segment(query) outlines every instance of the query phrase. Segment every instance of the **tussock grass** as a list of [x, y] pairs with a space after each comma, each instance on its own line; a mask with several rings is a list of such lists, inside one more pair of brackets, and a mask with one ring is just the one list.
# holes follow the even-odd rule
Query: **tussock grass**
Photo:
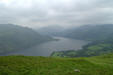
[[[42, 57], [26, 56], [1, 56], [0, 59], [0, 75], [113, 75], [113, 54], [109, 54], [107, 55], [99, 56], [95, 57], [83, 58], [60, 58], [46, 57]], [[81, 71], [80, 72], [76, 72], [73, 70], [77, 69]]]

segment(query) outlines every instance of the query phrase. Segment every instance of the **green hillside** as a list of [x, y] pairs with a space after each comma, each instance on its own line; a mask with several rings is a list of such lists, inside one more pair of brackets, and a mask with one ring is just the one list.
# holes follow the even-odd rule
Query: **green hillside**
[[106, 40], [107, 41], [103, 40], [105, 41], [98, 41], [92, 42], [84, 46], [83, 49], [78, 50], [74, 50], [60, 51], [56, 51], [51, 54], [51, 56], [58, 57], [83, 57], [96, 56], [109, 53], [113, 52], [113, 39], [112, 41]]
[[25, 56], [1, 56], [0, 59], [0, 75], [112, 75], [113, 73], [113, 54], [110, 54], [106, 55], [94, 57], [80, 58], [59, 58], [45, 57], [41, 57]]

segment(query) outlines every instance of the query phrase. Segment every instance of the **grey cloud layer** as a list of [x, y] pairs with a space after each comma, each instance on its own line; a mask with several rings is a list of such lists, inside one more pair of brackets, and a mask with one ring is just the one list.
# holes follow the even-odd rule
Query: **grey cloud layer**
[[54, 25], [59, 24], [57, 25], [67, 26], [89, 24], [109, 23], [113, 23], [113, 1], [111, 0], [17, 0], [6, 0], [6, 2], [2, 2], [2, 0], [0, 2], [0, 23], [13, 23], [23, 25], [32, 26], [30, 27], [36, 26], [38, 27], [50, 25]]

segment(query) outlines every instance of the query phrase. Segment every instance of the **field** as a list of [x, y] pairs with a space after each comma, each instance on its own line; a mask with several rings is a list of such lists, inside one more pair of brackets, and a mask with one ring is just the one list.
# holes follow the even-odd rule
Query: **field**
[[113, 54], [110, 54], [106, 55], [93, 57], [77, 58], [62, 58], [46, 57], [42, 57], [26, 56], [1, 56], [0, 59], [0, 75], [113, 75]]

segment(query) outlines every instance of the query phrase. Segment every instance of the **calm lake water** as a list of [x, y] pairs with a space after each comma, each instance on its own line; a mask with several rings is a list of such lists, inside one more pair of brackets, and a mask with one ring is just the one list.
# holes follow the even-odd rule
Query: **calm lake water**
[[72, 39], [61, 37], [54, 37], [60, 40], [56, 41], [51, 41], [44, 43], [41, 44], [28, 49], [14, 52], [12, 53], [4, 54], [7, 55], [18, 55], [33, 56], [49, 56], [53, 51], [57, 51], [72, 50], [77, 50], [83, 48], [81, 47], [89, 43], [88, 41], [78, 40]]

